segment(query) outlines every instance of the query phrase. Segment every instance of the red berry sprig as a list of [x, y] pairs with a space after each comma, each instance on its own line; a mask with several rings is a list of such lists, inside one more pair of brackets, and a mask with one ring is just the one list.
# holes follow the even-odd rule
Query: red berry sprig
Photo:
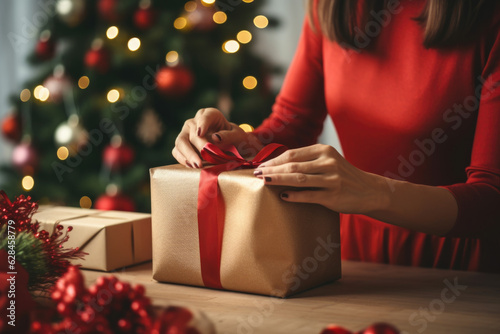
[[152, 323], [152, 310], [149, 298], [145, 297], [145, 288], [141, 285], [132, 286], [128, 283], [120, 281], [114, 276], [97, 278], [95, 284], [86, 289], [83, 276], [76, 266], [71, 266], [55, 285], [51, 295], [52, 300], [56, 303], [57, 315], [63, 320], [53, 323], [38, 320], [33, 322], [31, 328], [31, 333], [66, 333], [78, 329], [80, 334], [101, 333], [149, 333]]

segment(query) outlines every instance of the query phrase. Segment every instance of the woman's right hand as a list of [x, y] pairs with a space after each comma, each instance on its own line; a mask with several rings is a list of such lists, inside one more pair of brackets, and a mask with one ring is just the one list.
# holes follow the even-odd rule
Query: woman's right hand
[[202, 167], [202, 160], [200, 154], [201, 150], [206, 143], [210, 142], [224, 149], [226, 146], [233, 145], [239, 150], [242, 155], [255, 155], [263, 146], [252, 133], [247, 133], [237, 125], [228, 121], [220, 111], [214, 108], [205, 108], [199, 110], [193, 118], [186, 121], [180, 133], [176, 139], [174, 148], [172, 152], [175, 159], [181, 164], [193, 168], [198, 168]]

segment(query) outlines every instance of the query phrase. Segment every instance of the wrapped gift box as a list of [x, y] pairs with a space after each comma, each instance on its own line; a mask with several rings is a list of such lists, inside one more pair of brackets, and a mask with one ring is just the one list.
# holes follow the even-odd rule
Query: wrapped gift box
[[[341, 275], [339, 215], [319, 205], [298, 203], [288, 203], [280, 199], [279, 194], [285, 187], [266, 186], [262, 180], [254, 176], [252, 169], [223, 172], [219, 175], [218, 182], [225, 207], [225, 212], [220, 263], [220, 282], [223, 289], [283, 297], [338, 279]], [[199, 286], [205, 286], [201, 272], [199, 235], [197, 209], [200, 170], [187, 168], [180, 165], [151, 168], [153, 251], [153, 278], [158, 281]]]
[[63, 246], [73, 248], [78, 247], [84, 252], [89, 253], [81, 260], [74, 260], [72, 264], [80, 264], [82, 268], [109, 271], [119, 268], [151, 260], [151, 214], [115, 211], [106, 211], [55, 206], [41, 206], [37, 213], [32, 218], [38, 221], [42, 229], [52, 233], [57, 222], [65, 228], [72, 225], [73, 229], [69, 234], [69, 239]]

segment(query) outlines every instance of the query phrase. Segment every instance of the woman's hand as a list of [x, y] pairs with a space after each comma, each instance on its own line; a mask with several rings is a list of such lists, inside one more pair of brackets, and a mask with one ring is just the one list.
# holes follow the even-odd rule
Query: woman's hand
[[198, 168], [202, 167], [202, 160], [199, 153], [206, 143], [210, 142], [222, 148], [229, 145], [235, 145], [242, 155], [255, 155], [262, 146], [262, 145], [253, 134], [244, 132], [238, 125], [228, 122], [220, 111], [214, 108], [205, 108], [199, 110], [193, 119], [189, 119], [185, 122], [183, 127], [175, 142], [175, 146], [172, 152], [175, 159], [181, 164], [193, 168]]
[[388, 186], [383, 177], [360, 170], [349, 163], [331, 146], [318, 144], [312, 146], [290, 150], [277, 157], [262, 164], [254, 173], [258, 177], [263, 178], [266, 184], [289, 186], [304, 189], [298, 190], [286, 190], [281, 193], [281, 198], [286, 201], [295, 202], [313, 203], [320, 204], [334, 211], [346, 213], [368, 214], [381, 208], [386, 205], [388, 200], [384, 191]]

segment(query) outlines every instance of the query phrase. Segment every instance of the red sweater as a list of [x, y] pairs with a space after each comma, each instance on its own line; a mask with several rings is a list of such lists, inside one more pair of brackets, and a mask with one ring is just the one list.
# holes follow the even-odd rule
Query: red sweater
[[[500, 96], [500, 23], [498, 6], [484, 33], [473, 42], [461, 47], [447, 50], [423, 48], [423, 30], [413, 18], [419, 15], [426, 1], [420, 0], [402, 0], [390, 22], [373, 40], [369, 50], [347, 51], [318, 32], [314, 33], [306, 20], [296, 53], [271, 114], [255, 132], [262, 141], [282, 143], [290, 147], [300, 147], [315, 143], [328, 113], [335, 124], [346, 159], [361, 170], [415, 183], [446, 187], [454, 196], [458, 204], [458, 218], [453, 229], [444, 237], [433, 236], [390, 225], [362, 215], [341, 214], [342, 255], [344, 259], [430, 267], [500, 272]], [[364, 40], [360, 37], [360, 50], [370, 35], [365, 35]], [[376, 32], [376, 26], [371, 22], [371, 32]]]

